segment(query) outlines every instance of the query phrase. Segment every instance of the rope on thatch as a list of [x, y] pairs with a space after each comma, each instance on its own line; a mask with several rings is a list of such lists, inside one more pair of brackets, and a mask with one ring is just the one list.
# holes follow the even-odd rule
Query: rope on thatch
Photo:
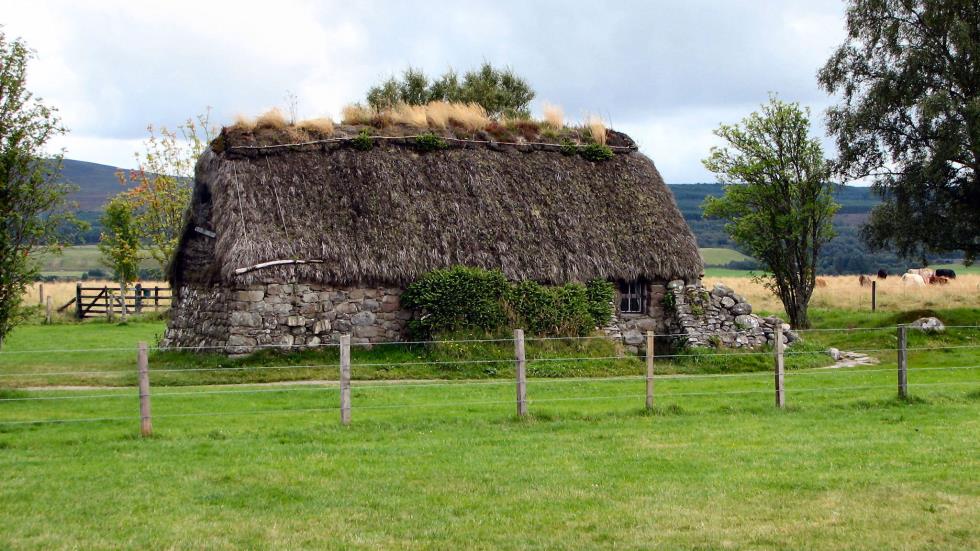
[[238, 169], [238, 165], [234, 163], [233, 168], [235, 176], [235, 187], [237, 195], [240, 218], [241, 219], [243, 236], [246, 242], [250, 243], [248, 236], [244, 213], [244, 209], [243, 205], [240, 174]]
[[[476, 140], [439, 136], [443, 141], [467, 144], [478, 144], [512, 146], [535, 146], [560, 150], [564, 147], [586, 148], [590, 144], [563, 144], [543, 142], [504, 142], [488, 140]], [[353, 141], [356, 137], [346, 137], [342, 138], [333, 138], [290, 143], [263, 145], [239, 145], [227, 147], [229, 151], [244, 150], [263, 150], [300, 147], [332, 143], [347, 143]], [[387, 136], [367, 136], [373, 140], [402, 140], [419, 138], [427, 135]], [[612, 151], [637, 151], [638, 147], [634, 145], [624, 146], [613, 146], [608, 146]]]
[[325, 261], [318, 259], [303, 260], [295, 259], [283, 259], [259, 263], [254, 265], [235, 269], [235, 274], [238, 275], [244, 274], [254, 270], [281, 265], [300, 264], [321, 264]]
[[[271, 185], [277, 205], [277, 209], [279, 213], [286, 240], [291, 242], [289, 238], [289, 235], [283, 211], [274, 179], [271, 180]], [[267, 168], [271, 175], [272, 171], [273, 173], [270, 161], [267, 157], [266, 159]], [[263, 176], [263, 182], [265, 179], [263, 174]]]

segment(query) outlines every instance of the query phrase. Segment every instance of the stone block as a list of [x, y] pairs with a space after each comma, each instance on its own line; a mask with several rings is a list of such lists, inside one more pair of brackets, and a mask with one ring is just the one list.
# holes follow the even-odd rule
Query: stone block
[[232, 312], [230, 316], [230, 322], [232, 326], [255, 327], [260, 327], [262, 323], [262, 316], [256, 313], [236, 311], [238, 312]]
[[263, 300], [266, 292], [262, 289], [254, 289], [250, 290], [240, 290], [235, 293], [235, 299], [239, 301], [248, 302], [255, 302]]
[[720, 300], [720, 305], [725, 308], [729, 309], [736, 305], [735, 300], [729, 296], [723, 296]]
[[330, 321], [324, 319], [320, 319], [315, 322], [313, 329], [313, 333], [316, 334], [326, 333], [331, 330], [331, 326]]
[[351, 314], [357, 311], [358, 309], [356, 304], [351, 302], [345, 302], [337, 305], [334, 309], [338, 314]]
[[290, 327], [297, 327], [305, 325], [306, 318], [299, 316], [289, 316], [287, 319], [287, 325]]
[[371, 325], [375, 322], [376, 318], [375, 313], [367, 311], [362, 311], [355, 314], [351, 317], [351, 323], [356, 326], [364, 326]]
[[380, 308], [380, 304], [377, 300], [371, 299], [365, 299], [361, 304], [361, 309], [371, 312], [377, 312]]
[[750, 304], [746, 302], [740, 302], [731, 307], [731, 312], [736, 315], [744, 315], [751, 314], [752, 308]]

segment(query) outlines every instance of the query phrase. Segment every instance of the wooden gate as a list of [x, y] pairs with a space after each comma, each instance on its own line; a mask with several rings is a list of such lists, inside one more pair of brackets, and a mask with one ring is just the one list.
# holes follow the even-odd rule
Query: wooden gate
[[165, 286], [145, 286], [138, 284], [128, 288], [126, 297], [121, 297], [120, 286], [87, 287], [79, 282], [76, 286], [76, 297], [58, 309], [60, 313], [74, 304], [75, 308], [75, 318], [84, 319], [88, 317], [107, 316], [120, 313], [124, 300], [128, 312], [138, 314], [147, 311], [159, 311], [168, 309], [172, 301], [172, 289]]

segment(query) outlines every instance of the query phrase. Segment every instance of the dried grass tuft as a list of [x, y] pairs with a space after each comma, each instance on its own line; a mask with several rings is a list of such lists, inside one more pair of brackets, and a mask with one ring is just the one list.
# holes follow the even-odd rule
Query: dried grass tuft
[[600, 117], [593, 115], [591, 115], [587, 118], [586, 127], [593, 141], [598, 144], [605, 145], [607, 140], [606, 127]]
[[429, 127], [433, 128], [444, 129], [448, 127], [453, 113], [453, 105], [444, 101], [429, 102], [425, 107], [425, 111]]
[[429, 125], [425, 107], [418, 105], [411, 105], [402, 103], [395, 106], [391, 111], [391, 117], [394, 122], [421, 128], [425, 128]]
[[277, 129], [277, 130], [286, 128], [288, 124], [286, 117], [279, 108], [272, 108], [258, 117], [255, 122], [255, 127], [258, 129]]
[[564, 113], [562, 107], [548, 103], [544, 103], [543, 108], [544, 123], [555, 129], [560, 129], [564, 127]]
[[373, 124], [375, 116], [375, 112], [368, 107], [358, 104], [347, 104], [342, 110], [342, 123], [346, 125], [368, 125]]
[[450, 104], [451, 109], [450, 118], [451, 123], [471, 131], [476, 131], [483, 130], [492, 122], [483, 106], [476, 103], [469, 103], [467, 104], [459, 103]]
[[309, 119], [301, 121], [296, 125], [299, 129], [324, 135], [329, 135], [333, 133], [334, 129], [334, 123], [330, 118], [324, 117]]
[[242, 114], [238, 114], [234, 117], [234, 121], [232, 125], [232, 128], [248, 132], [254, 131], [256, 125], [255, 120]]

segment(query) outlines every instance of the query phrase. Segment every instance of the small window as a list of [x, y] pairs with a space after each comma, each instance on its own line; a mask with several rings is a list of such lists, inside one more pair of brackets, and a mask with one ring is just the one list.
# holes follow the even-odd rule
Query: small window
[[645, 304], [645, 285], [640, 281], [635, 280], [631, 281], [619, 281], [620, 301], [620, 312], [627, 313], [643, 313]]

